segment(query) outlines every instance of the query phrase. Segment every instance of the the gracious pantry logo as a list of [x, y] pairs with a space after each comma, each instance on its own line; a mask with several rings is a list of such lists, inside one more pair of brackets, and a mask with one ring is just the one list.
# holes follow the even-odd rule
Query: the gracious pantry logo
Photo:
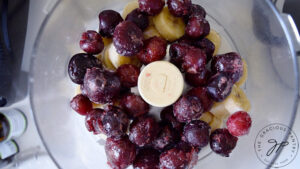
[[[294, 132], [288, 127], [282, 124], [281, 124], [275, 123], [277, 124], [271, 124], [265, 127], [261, 130], [259, 132], [257, 136], [256, 137], [254, 146], [256, 154], [259, 160], [263, 163], [269, 166], [272, 161], [272, 160], [280, 150], [282, 150], [280, 155], [277, 160], [276, 160], [272, 166], [272, 167], [277, 168], [279, 168], [285, 166], [289, 164], [293, 161], [297, 154], [299, 146], [297, 138]], [[288, 133], [288, 137], [285, 141], [284, 138]]]

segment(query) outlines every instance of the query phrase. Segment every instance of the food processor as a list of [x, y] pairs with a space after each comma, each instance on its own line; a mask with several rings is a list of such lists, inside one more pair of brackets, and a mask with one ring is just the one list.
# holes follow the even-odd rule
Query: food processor
[[[250, 132], [247, 136], [241, 137], [229, 158], [222, 157], [208, 150], [200, 151], [199, 160], [195, 168], [225, 169], [230, 168], [235, 169], [242, 168], [246, 169], [259, 168], [282, 167], [292, 162], [297, 154], [299, 146], [296, 134], [292, 130], [298, 105], [299, 83], [297, 57], [300, 53], [300, 43], [299, 34], [291, 17], [285, 14], [280, 14], [269, 0], [230, 0], [225, 2], [216, 0], [193, 0], [193, 3], [199, 4], [205, 8], [208, 20], [212, 23], [212, 28], [219, 32], [224, 42], [222, 52], [237, 51], [246, 61], [248, 65], [248, 79], [244, 87], [252, 106], [250, 113], [253, 122]], [[58, 168], [110, 168], [106, 163], [106, 157], [104, 149], [104, 139], [93, 135], [86, 130], [83, 117], [73, 113], [68, 103], [75, 93], [75, 87], [69, 79], [67, 72], [67, 65], [72, 55], [81, 52], [78, 44], [81, 33], [87, 30], [98, 30], [98, 13], [105, 9], [111, 9], [121, 12], [124, 6], [132, 0], [112, 0], [108, 1], [102, 0], [53, 0], [48, 3], [44, 9], [46, 16], [40, 28], [31, 53], [29, 83], [29, 102], [34, 115], [34, 120], [37, 126], [39, 134], [47, 151]], [[290, 149], [274, 147], [276, 152], [270, 153], [273, 143], [267, 144], [271, 137], [283, 143], [290, 139], [295, 145]]]

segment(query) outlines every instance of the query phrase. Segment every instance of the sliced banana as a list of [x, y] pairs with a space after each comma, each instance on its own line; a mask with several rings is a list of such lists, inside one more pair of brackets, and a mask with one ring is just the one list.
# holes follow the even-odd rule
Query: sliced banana
[[207, 122], [209, 124], [212, 120], [214, 116], [209, 112], [205, 112], [201, 115], [200, 120]]
[[164, 107], [168, 106], [172, 104], [179, 98], [183, 91], [184, 83], [183, 77], [181, 73], [177, 67], [170, 63], [166, 61], [157, 61], [149, 64], [143, 69], [139, 76], [138, 81], [138, 89], [140, 94], [144, 100], [153, 106], [158, 107]]
[[242, 89], [235, 85], [234, 85], [232, 89], [232, 91], [230, 95], [222, 102], [215, 103], [210, 111], [213, 115], [220, 119], [224, 119], [228, 117], [229, 115], [234, 113], [238, 111], [244, 111], [248, 112], [250, 110], [251, 106], [249, 101], [246, 95]]
[[80, 87], [80, 85], [77, 85], [75, 89], [75, 96], [82, 93]]
[[101, 58], [101, 60], [103, 64], [107, 69], [112, 70], [116, 70], [116, 68], [112, 63], [110, 60], [108, 50], [106, 47], [104, 54]]
[[243, 64], [243, 74], [241, 78], [240, 78], [238, 82], [235, 83], [235, 85], [239, 87], [243, 85], [247, 79], [248, 77], [248, 66], [245, 60], [243, 59], [242, 58]]
[[139, 8], [139, 5], [137, 0], [129, 2], [126, 6], [125, 6], [123, 11], [122, 14], [123, 19], [125, 19], [128, 14], [134, 10], [134, 9]]
[[184, 35], [185, 31], [185, 25], [182, 19], [183, 18], [176, 17], [172, 15], [169, 11], [167, 7], [165, 7], [159, 14], [153, 17], [153, 21], [156, 28], [159, 32], [166, 40], [170, 41], [174, 41], [178, 39]]
[[160, 37], [162, 36], [160, 34], [154, 26], [149, 26], [144, 30], [143, 34], [145, 39], [148, 39], [155, 36]]
[[103, 109], [105, 106], [105, 104], [99, 104], [92, 102], [92, 105], [95, 110], [95, 108], [99, 108]]
[[205, 37], [214, 43], [213, 44], [215, 45], [215, 50], [213, 54], [214, 57], [216, 54], [217, 54], [221, 44], [221, 39], [220, 35], [215, 31], [216, 30], [210, 29], [210, 33]]
[[211, 132], [212, 132], [217, 129], [222, 127], [223, 124], [223, 120], [218, 118], [214, 116], [209, 124], [211, 128]]
[[111, 44], [108, 46], [107, 47], [105, 55], [108, 55], [105, 57], [109, 57], [108, 58], [114, 67], [117, 68], [122, 65], [125, 64], [133, 64], [137, 66], [141, 65], [140, 64], [139, 60], [135, 57], [128, 57], [120, 55], [117, 53], [116, 49], [113, 44]]
[[103, 37], [102, 40], [103, 38], [103, 42], [105, 47], [112, 43], [112, 38], [107, 38]]

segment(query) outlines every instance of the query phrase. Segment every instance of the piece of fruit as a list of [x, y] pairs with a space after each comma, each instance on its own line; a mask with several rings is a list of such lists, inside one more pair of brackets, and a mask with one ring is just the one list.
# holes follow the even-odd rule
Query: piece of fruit
[[207, 86], [207, 91], [209, 95], [214, 101], [219, 102], [220, 102], [226, 99], [227, 97], [231, 92], [233, 84], [231, 80], [225, 75], [221, 73], [218, 73], [216, 74], [210, 78], [210, 79]]
[[[116, 68], [112, 63], [109, 57], [109, 50], [110, 44], [105, 50], [103, 55], [104, 56], [100, 55], [97, 56], [101, 56], [101, 60], [105, 68], [109, 69], [110, 70], [114, 70], [112, 71], [116, 70]], [[113, 46], [112, 44], [111, 46]]]
[[150, 144], [156, 137], [159, 131], [158, 129], [159, 129], [158, 123], [156, 121], [152, 116], [144, 116], [137, 118], [131, 123], [129, 131], [129, 137], [130, 141], [140, 147], [142, 147]]
[[125, 19], [129, 13], [138, 8], [139, 8], [139, 5], [137, 0], [136, 0], [129, 2], [124, 8], [122, 13], [122, 17]]
[[[157, 107], [163, 107], [168, 106], [172, 104], [179, 98], [182, 93], [184, 85], [184, 81], [181, 73], [176, 66], [166, 61], [157, 61], [149, 64], [142, 70], [139, 76], [138, 83], [138, 89], [140, 94], [145, 101], [150, 104]], [[176, 83], [176, 85], [173, 84]]]
[[191, 145], [199, 148], [205, 147], [209, 142], [209, 137], [210, 127], [206, 122], [198, 120], [194, 120], [189, 123], [187, 123], [184, 127], [183, 133], [182, 140], [185, 141]]
[[210, 146], [213, 151], [218, 154], [225, 157], [229, 157], [229, 155], [235, 147], [238, 140], [238, 138], [234, 136], [231, 135], [227, 129], [216, 129], [210, 136]]
[[187, 92], [187, 95], [189, 95], [197, 97], [201, 102], [204, 109], [204, 111], [209, 111], [213, 105], [213, 101], [209, 96], [207, 92], [207, 88], [205, 87], [195, 87], [197, 88], [193, 88]]
[[141, 29], [131, 21], [124, 21], [119, 24], [116, 27], [114, 32], [113, 43], [118, 53], [123, 56], [133, 56], [137, 54], [142, 48], [144, 44], [143, 43], [143, 34]]
[[170, 62], [177, 66], [181, 71], [183, 71], [182, 68], [183, 59], [187, 52], [190, 47], [188, 44], [182, 43], [174, 43], [170, 46], [169, 50], [169, 54], [171, 58], [170, 61]]
[[208, 21], [204, 18], [200, 16], [195, 16], [197, 15], [190, 17], [186, 26], [185, 31], [186, 35], [192, 38], [199, 38], [204, 37], [208, 35], [210, 31], [210, 26]]
[[167, 43], [164, 39], [157, 37], [152, 37], [152, 38], [145, 40], [143, 49], [137, 54], [137, 58], [144, 64], [148, 64], [155, 61], [162, 60], [165, 56], [166, 55]]
[[148, 39], [155, 36], [157, 37], [161, 37], [160, 33], [159, 33], [155, 27], [156, 26], [151, 25], [149, 26], [145, 29], [143, 33], [144, 37], [144, 39]]
[[103, 37], [102, 39], [105, 47], [112, 43], [112, 38], [107, 38]]
[[211, 128], [212, 133], [213, 131], [222, 127], [223, 123], [223, 119], [221, 119], [213, 115], [213, 117], [210, 123], [209, 124], [209, 125]]
[[128, 14], [125, 20], [128, 21], [130, 21], [134, 23], [142, 30], [146, 29], [148, 27], [149, 23], [148, 15], [146, 13], [142, 12], [138, 9], [134, 9], [133, 11]]
[[79, 85], [77, 85], [75, 89], [75, 95], [81, 94], [83, 92], [81, 90], [81, 86]]
[[124, 169], [128, 167], [128, 166], [132, 164], [136, 156], [136, 149], [135, 145], [130, 142], [128, 138], [129, 137], [123, 137], [123, 138], [118, 140], [111, 138], [107, 138], [105, 146], [105, 150], [107, 159], [107, 162], [112, 168], [117, 169]]
[[201, 6], [197, 4], [192, 4], [190, 10], [191, 10], [190, 14], [191, 16], [196, 15], [201, 16], [201, 17], [205, 18], [206, 14], [206, 13], [205, 9]]
[[87, 70], [86, 74], [84, 78], [84, 82], [83, 87], [86, 93], [86, 96], [92, 101], [96, 103], [107, 103], [111, 102], [114, 97], [118, 95], [121, 88], [121, 84], [119, 78], [113, 73], [106, 71], [102, 71], [104, 70], [94, 67], [92, 68]]
[[85, 125], [87, 129], [90, 132], [94, 132], [92, 133], [97, 134], [104, 133], [103, 128], [102, 121], [102, 117], [104, 113], [104, 110], [100, 109], [94, 109], [92, 110], [86, 115], [85, 120]]
[[130, 64], [125, 64], [118, 67], [117, 72], [117, 74], [121, 82], [122, 86], [123, 86], [128, 88], [137, 86], [138, 79], [140, 72], [140, 68], [134, 65]]
[[190, 160], [189, 159], [188, 153], [187, 153], [182, 150], [178, 148], [173, 148], [164, 152], [160, 155], [160, 168], [163, 169], [185, 169], [188, 165]]
[[239, 112], [236, 112], [229, 117], [226, 123], [228, 130], [232, 135], [236, 136], [240, 136], [248, 134], [251, 126], [252, 121], [251, 118], [247, 112], [241, 111], [237, 111]]
[[206, 70], [206, 56], [205, 51], [202, 50], [198, 48], [192, 47], [190, 47], [184, 56], [183, 59], [182, 67], [184, 71], [192, 74], [196, 74]]
[[182, 19], [174, 16], [170, 13], [167, 7], [165, 7], [159, 14], [153, 17], [153, 21], [156, 28], [159, 32], [166, 40], [170, 41], [174, 41], [178, 39], [184, 35], [185, 33], [185, 25]]
[[139, 67], [140, 65], [140, 63], [138, 59], [134, 56], [131, 57], [123, 56], [117, 53], [115, 46], [112, 44], [111, 44], [106, 48], [105, 53], [105, 62], [108, 66], [109, 65], [109, 61], [115, 68], [117, 68], [124, 64], [131, 64], [135, 65]]
[[68, 66], [68, 73], [70, 78], [74, 83], [79, 84], [83, 84], [84, 74], [85, 76], [86, 70], [87, 68], [98, 67], [98, 68], [102, 68], [101, 63], [97, 58], [92, 55], [87, 54], [83, 53], [78, 53], [80, 54], [75, 54], [70, 60]]
[[113, 137], [115, 139], [119, 139], [126, 134], [129, 124], [129, 120], [127, 114], [123, 112], [120, 108], [113, 106], [108, 106], [103, 114], [102, 119], [103, 130], [105, 134], [109, 137]]
[[102, 38], [98, 32], [91, 30], [85, 31], [87, 32], [82, 33], [81, 39], [79, 45], [80, 43], [80, 48], [84, 51], [89, 54], [96, 54], [100, 53], [103, 49], [104, 48], [104, 44]]
[[134, 161], [133, 166], [134, 169], [159, 169], [159, 157], [160, 153], [156, 150], [151, 148], [140, 149]]
[[94, 109], [97, 108], [104, 109], [105, 108], [105, 104], [93, 103], [92, 104], [92, 105]]
[[162, 121], [170, 124], [173, 128], [177, 130], [177, 132], [181, 132], [183, 128], [183, 124], [179, 122], [178, 122], [173, 113], [173, 106], [169, 106], [165, 108], [161, 111], [160, 116], [160, 117]]
[[139, 116], [147, 114], [149, 111], [149, 106], [140, 96], [130, 93], [125, 95], [121, 98], [120, 103], [121, 107], [125, 110], [130, 117], [135, 118]]
[[180, 134], [177, 132], [171, 127], [167, 124], [163, 124], [162, 123], [161, 128], [156, 138], [152, 143], [152, 146], [156, 149], [162, 151], [166, 148], [174, 143], [180, 138]]
[[230, 53], [223, 54], [221, 55], [217, 55], [212, 58], [211, 67], [212, 72], [215, 73], [219, 72], [224, 74], [231, 79], [233, 83], [237, 82], [239, 80], [243, 73], [243, 63], [240, 55], [234, 52], [230, 52]]
[[219, 49], [221, 45], [221, 39], [220, 35], [215, 31], [216, 30], [210, 29], [210, 31], [208, 35], [205, 37], [208, 39], [215, 45], [215, 49], [213, 55], [214, 56], [217, 54]]
[[89, 99], [85, 96], [81, 94], [76, 95], [71, 101], [70, 104], [71, 108], [79, 114], [81, 115], [85, 115], [90, 111], [92, 110], [92, 104]]
[[189, 122], [193, 120], [199, 119], [202, 114], [204, 109], [203, 106], [203, 105], [198, 97], [189, 95], [184, 95], [174, 103], [173, 107], [173, 111], [174, 115], [179, 122]]
[[223, 102], [215, 103], [210, 111], [210, 112], [220, 119], [223, 119], [234, 113], [238, 111], [244, 111], [249, 112], [249, 111], [251, 107], [250, 102], [247, 97], [243, 90], [235, 85], [233, 85], [232, 90], [230, 94]]
[[205, 86], [207, 85], [209, 78], [210, 80], [211, 72], [209, 70], [205, 69], [203, 70], [205, 71], [201, 71], [200, 73], [195, 74], [185, 73], [185, 79], [188, 84], [194, 87]]
[[239, 81], [236, 82], [235, 85], [239, 86], [239, 87], [243, 85], [246, 81], [248, 77], [248, 66], [245, 60], [245, 59], [242, 58], [243, 66], [243, 73], [241, 74], [244, 74], [240, 77]]
[[201, 116], [199, 120], [200, 120], [204, 121], [209, 124], [213, 119], [215, 117], [209, 112], [204, 112]]
[[177, 17], [181, 17], [186, 16], [190, 14], [190, 8], [192, 4], [191, 0], [167, 0], [167, 5], [169, 10], [171, 14]]
[[113, 10], [103, 10], [99, 15], [99, 31], [102, 36], [107, 38], [111, 38], [113, 35], [115, 28], [119, 23], [123, 21], [123, 19], [119, 13]]
[[165, 4], [165, 1], [163, 0], [138, 0], [139, 4], [139, 9], [143, 12], [144, 12], [151, 16], [158, 15], [156, 14], [160, 13], [163, 8]]

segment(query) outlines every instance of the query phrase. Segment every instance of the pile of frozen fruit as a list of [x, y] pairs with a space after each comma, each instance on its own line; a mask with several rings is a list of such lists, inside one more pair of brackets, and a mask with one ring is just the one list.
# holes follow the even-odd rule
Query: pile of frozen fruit
[[[72, 109], [84, 116], [87, 130], [96, 135], [104, 133], [107, 137], [105, 147], [108, 163], [112, 168], [119, 169], [126, 168], [130, 165], [138, 169], [176, 169], [191, 168], [197, 163], [198, 155], [202, 148], [210, 144], [212, 151], [223, 156], [228, 157], [237, 144], [237, 137], [248, 134], [251, 124], [251, 119], [247, 112], [250, 108], [250, 103], [240, 86], [244, 84], [247, 77], [247, 65], [240, 55], [234, 52], [222, 54], [216, 54], [220, 44], [220, 35], [210, 28], [210, 24], [206, 19], [206, 12], [203, 7], [188, 0], [167, 0], [166, 5], [164, 0], [138, 0], [138, 2], [131, 2], [125, 7], [122, 15], [113, 10], [104, 10], [99, 13], [99, 31], [89, 30], [83, 33], [79, 44], [84, 53], [75, 54], [70, 60], [68, 67], [68, 72], [71, 80], [80, 87], [80, 93], [73, 98], [70, 104]], [[165, 59], [166, 55], [170, 55], [169, 62], [175, 65], [182, 73], [186, 82], [190, 89], [186, 92], [173, 104], [164, 108], [160, 113], [160, 121], [148, 112], [152, 107], [140, 96], [131, 92], [131, 88], [137, 86], [141, 68], [153, 62]], [[167, 45], [171, 46], [167, 53]], [[226, 121], [226, 125], [222, 125], [222, 121]]]

